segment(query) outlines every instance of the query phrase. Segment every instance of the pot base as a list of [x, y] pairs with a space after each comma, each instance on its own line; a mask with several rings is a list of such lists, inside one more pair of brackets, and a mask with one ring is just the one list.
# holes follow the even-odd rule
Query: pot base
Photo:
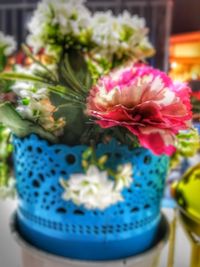
[[[22, 249], [22, 255], [23, 263], [22, 267], [36, 267], [40, 266], [45, 267], [110, 267], [114, 266], [119, 267], [125, 266], [138, 267], [144, 267], [148, 266], [149, 267], [154, 266], [155, 262], [157, 261], [162, 249], [166, 243], [169, 235], [169, 226], [165, 217], [162, 214], [162, 219], [161, 219], [158, 232], [157, 237], [154, 244], [150, 249], [145, 252], [140, 254], [133, 257], [122, 258], [117, 260], [107, 261], [92, 261], [76, 260], [55, 256], [46, 252], [42, 251], [28, 243], [24, 238], [20, 235], [17, 223], [16, 213], [13, 217], [11, 224], [11, 230], [15, 239]], [[76, 253], [79, 253], [78, 249]]]
[[159, 226], [161, 218], [160, 216], [155, 220], [147, 224], [146, 227], [140, 228], [135, 228], [131, 233], [130, 231], [124, 232], [121, 236], [121, 232], [110, 235], [108, 234], [98, 235], [93, 232], [91, 233], [90, 237], [85, 236], [84, 240], [82, 235], [77, 234], [72, 236], [68, 234], [58, 234], [57, 229], [48, 229], [44, 226], [43, 228], [37, 227], [24, 217], [18, 209], [16, 220], [16, 225], [19, 232], [24, 239], [29, 243], [45, 251], [59, 256], [81, 260], [93, 261], [94, 260], [114, 260], [129, 257], [144, 252], [153, 246], [157, 241], [156, 239], [159, 233]]

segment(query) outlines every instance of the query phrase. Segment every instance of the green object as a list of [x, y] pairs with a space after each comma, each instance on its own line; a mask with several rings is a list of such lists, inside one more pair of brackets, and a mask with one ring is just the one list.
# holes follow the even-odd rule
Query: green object
[[9, 165], [9, 163], [12, 151], [12, 146], [10, 143], [10, 131], [6, 128], [4, 126], [0, 125], [0, 188], [3, 186], [7, 186], [9, 182], [9, 180], [11, 176], [11, 169]]
[[195, 221], [200, 224], [200, 163], [189, 169], [185, 174], [181, 180], [173, 185], [175, 190], [175, 198], [180, 209], [188, 216]]
[[38, 134], [41, 137], [50, 141], [51, 142], [56, 142], [57, 140], [56, 141], [57, 138], [52, 134], [44, 130], [42, 127], [22, 118], [19, 114], [9, 102], [5, 102], [5, 103], [0, 104], [0, 122], [8, 128], [15, 134], [19, 137], [24, 137], [32, 133]]
[[190, 169], [186, 172], [181, 180], [173, 185], [175, 199], [176, 199], [178, 206], [180, 210], [180, 219], [190, 241], [191, 245], [191, 256], [190, 267], [200, 267], [200, 244], [199, 240], [200, 234], [200, 163]]
[[182, 158], [188, 158], [193, 156], [197, 153], [200, 148], [200, 144], [198, 130], [195, 128], [191, 128], [190, 130], [179, 132], [179, 134], [177, 136], [176, 152], [173, 155], [170, 160], [170, 167], [171, 169], [176, 168], [176, 166], [180, 163]]
[[7, 58], [4, 53], [5, 47], [0, 47], [0, 71], [1, 73], [4, 69], [7, 63]]

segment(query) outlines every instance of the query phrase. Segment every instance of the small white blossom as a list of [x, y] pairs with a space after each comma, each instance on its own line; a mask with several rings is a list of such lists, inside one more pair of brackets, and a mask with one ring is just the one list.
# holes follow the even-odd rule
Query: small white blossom
[[39, 4], [28, 26], [30, 33], [27, 39], [27, 43], [33, 48], [34, 52], [38, 52], [42, 48], [44, 48], [46, 52], [52, 55], [58, 55], [64, 44], [67, 48], [76, 44], [81, 45], [83, 44], [91, 48], [91, 54], [96, 60], [98, 57], [112, 61], [113, 57], [123, 58], [123, 56], [131, 57], [137, 59], [141, 59], [152, 54], [154, 50], [147, 37], [148, 31], [146, 27], [144, 19], [125, 11], [121, 14], [115, 17], [111, 11], [103, 12], [97, 12], [92, 15], [88, 9], [83, 5], [85, 1], [77, 0], [42, 0]]
[[63, 195], [63, 199], [73, 201], [77, 205], [82, 205], [88, 209], [98, 209], [103, 210], [107, 208], [111, 205], [115, 204], [120, 201], [123, 201], [122, 190], [130, 186], [133, 180], [132, 177], [132, 168], [131, 164], [125, 164], [119, 166], [117, 171], [116, 180], [111, 180], [108, 176], [107, 171], [101, 171], [95, 166], [91, 165], [85, 174], [77, 173], [79, 174], [72, 174], [67, 181], [61, 180], [61, 184], [62, 184], [65, 190]]
[[42, 87], [40, 88], [39, 88], [35, 85], [29, 82], [16, 82], [12, 87], [12, 91], [16, 93], [15, 94], [22, 98], [26, 98], [31, 99], [40, 100], [47, 97], [47, 92], [48, 92], [47, 88]]
[[19, 103], [17, 110], [21, 115], [24, 119], [28, 119], [33, 121], [37, 121], [44, 129], [48, 130], [53, 131], [54, 127], [57, 131], [57, 127], [62, 127], [64, 126], [64, 122], [58, 124], [58, 120], [57, 122], [53, 117], [53, 114], [56, 109], [55, 106], [53, 106], [48, 98], [41, 99], [43, 100], [38, 101], [34, 99], [30, 99], [29, 103], [23, 105], [23, 102]]
[[[33, 82], [21, 81], [16, 81], [14, 85], [12, 87], [12, 91], [15, 92], [16, 95], [23, 99], [24, 98], [39, 100], [43, 99], [48, 97], [48, 92], [47, 88], [40, 86], [42, 85], [36, 84], [31, 83]], [[30, 64], [32, 65], [28, 68], [23, 67], [19, 65], [16, 65], [15, 68], [16, 73], [21, 73], [33, 75], [35, 71], [42, 71], [41, 67], [40, 66], [35, 64]]]
[[[96, 12], [93, 17], [92, 24], [92, 41], [99, 47], [98, 56], [103, 54], [103, 56], [109, 55], [111, 52], [111, 56], [112, 54], [117, 52], [119, 45], [119, 40], [120, 36], [119, 29], [118, 30], [119, 25], [116, 19], [113, 15], [111, 11], [106, 11], [108, 12]], [[96, 50], [95, 48], [95, 52], [96, 54]]]
[[82, 205], [88, 209], [98, 209], [103, 210], [111, 205], [123, 200], [121, 193], [115, 189], [115, 182], [108, 178], [108, 173], [105, 171], [101, 171], [95, 166], [90, 166], [86, 173], [87, 174], [72, 174], [67, 181], [62, 180], [61, 182], [65, 189], [65, 193], [63, 195], [63, 199], [67, 200], [71, 200], [77, 205]]
[[133, 181], [133, 170], [131, 162], [123, 165], [119, 165], [117, 169], [116, 182], [116, 189], [119, 190], [119, 191], [124, 189], [125, 188], [129, 188], [131, 184]]
[[98, 46], [94, 48], [94, 54], [97, 54], [104, 58], [112, 58], [113, 54], [119, 58], [126, 56], [133, 57], [137, 59], [141, 59], [149, 55], [153, 52], [153, 48], [149, 41], [147, 37], [148, 30], [145, 25], [145, 20], [135, 15], [131, 15], [129, 12], [125, 11], [121, 14], [115, 17], [110, 10], [106, 12], [96, 12], [93, 17], [92, 22], [92, 41]]
[[[49, 131], [54, 132], [54, 134], [58, 135], [62, 133], [62, 129], [65, 123], [63, 119], [61, 118], [57, 120], [54, 119], [53, 114], [56, 110], [56, 108], [51, 102], [49, 98], [49, 92], [48, 88], [41, 85], [41, 84], [29, 82], [18, 81], [12, 86], [12, 90], [18, 97], [18, 104], [16, 109], [19, 113], [24, 119], [28, 119], [32, 121], [37, 122], [45, 129]], [[35, 71], [42, 70], [38, 65], [32, 64], [30, 68], [25, 68], [17, 65], [16, 72], [29, 74], [33, 75]], [[54, 71], [53, 66], [51, 66], [51, 70]]]
[[[45, 48], [45, 50], [52, 52], [51, 45], [52, 47], [52, 40], [67, 40], [68, 44], [74, 40], [80, 40], [83, 33], [85, 33], [90, 25], [90, 18], [91, 18], [89, 10], [84, 6], [84, 1], [80, 0], [56, 0], [58, 1], [50, 0], [44, 0], [39, 3], [37, 8], [31, 20], [28, 25], [28, 27], [30, 34], [27, 39], [28, 44], [33, 47], [35, 53], [39, 51], [41, 48]], [[54, 45], [60, 45], [55, 43]]]
[[[39, 117], [48, 117], [53, 114], [52, 113], [52, 108], [50, 111], [44, 104], [42, 100], [48, 99], [48, 92], [47, 88], [43, 87], [41, 87], [41, 85], [30, 82], [17, 81], [12, 87], [12, 91], [19, 97], [18, 103], [17, 110], [22, 116], [23, 118], [33, 120], [37, 120], [41, 118]], [[33, 69], [35, 69], [35, 67], [28, 68], [24, 68], [20, 66], [17, 66], [16, 71], [16, 72], [29, 74], [33, 74]]]
[[16, 180], [14, 178], [10, 178], [7, 186], [0, 186], [0, 199], [4, 199], [2, 200], [9, 198], [14, 198], [16, 195]]
[[0, 32], [0, 49], [4, 51], [2, 52], [7, 56], [11, 55], [15, 50], [16, 48], [16, 43], [13, 37], [11, 36], [6, 35], [2, 32]]

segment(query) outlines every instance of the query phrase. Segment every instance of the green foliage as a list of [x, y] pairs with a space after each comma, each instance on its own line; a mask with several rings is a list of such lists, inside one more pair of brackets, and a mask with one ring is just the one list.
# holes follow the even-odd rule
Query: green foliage
[[[6, 66], [7, 62], [7, 57], [6, 57], [4, 52], [5, 48], [6, 47], [0, 47], [0, 72], [1, 74], [4, 70]], [[4, 80], [0, 79], [0, 93], [3, 92], [9, 92], [10, 90], [10, 88], [13, 83], [13, 81]]]
[[57, 77], [55, 75], [53, 71], [52, 71], [45, 65], [39, 60], [35, 58], [32, 54], [30, 50], [26, 45], [22, 45], [22, 48], [24, 52], [29, 58], [33, 60], [33, 62], [39, 66], [40, 66], [43, 71], [39, 72], [36, 71], [35, 76], [38, 76], [44, 80], [46, 79], [47, 83], [49, 81], [52, 81], [53, 84], [56, 80], [57, 82]]
[[200, 142], [199, 137], [198, 130], [194, 128], [193, 128], [189, 131], [181, 132], [177, 135], [178, 141], [177, 148], [178, 154], [179, 152], [181, 156], [186, 157], [190, 157], [195, 155], [199, 149], [200, 147]]
[[[107, 141], [110, 138], [114, 137], [122, 143], [132, 147], [138, 146], [138, 140], [125, 129], [121, 127], [114, 127], [110, 129], [102, 129], [85, 114], [87, 97], [94, 80], [91, 73], [90, 67], [83, 54], [83, 53], [77, 50], [68, 50], [61, 57], [57, 67], [57, 73], [53, 72], [30, 54], [30, 50], [24, 45], [24, 50], [28, 56], [32, 58], [35, 63], [40, 65], [41, 70], [34, 72], [33, 75], [13, 72], [0, 73], [0, 78], [2, 82], [25, 81], [35, 84], [36, 89], [39, 84], [48, 88], [51, 102], [56, 108], [54, 115], [55, 120], [62, 118], [67, 122], [64, 127], [62, 136], [59, 137], [59, 140], [51, 133], [44, 130], [38, 123], [23, 119], [11, 104], [5, 103], [0, 105], [0, 121], [4, 124], [19, 137], [23, 137], [33, 133], [40, 135], [43, 138], [53, 142], [60, 142], [70, 145], [81, 144], [79, 143], [90, 145], [92, 139], [96, 143]], [[102, 61], [97, 64], [103, 65], [100, 67], [105, 70], [110, 68], [105, 61]], [[29, 99], [22, 99], [23, 104], [28, 103]]]
[[32, 75], [20, 73], [12, 72], [2, 72], [4, 73], [0, 73], [0, 78], [4, 80], [22, 81], [25, 81], [35, 83], [44, 83], [44, 79], [43, 79], [40, 77], [39, 77]]
[[191, 130], [180, 132], [177, 136], [177, 142], [176, 146], [177, 150], [176, 151], [173, 155], [170, 160], [170, 168], [172, 169], [176, 167], [180, 162], [182, 158], [188, 158], [193, 156], [197, 153], [200, 148], [200, 142], [199, 137], [198, 130], [194, 128], [189, 129]]
[[87, 124], [87, 129], [86, 127], [85, 132], [82, 133], [81, 139], [81, 143], [88, 145], [91, 145], [91, 141], [97, 144], [101, 142], [106, 143], [110, 141], [113, 138], [117, 139], [120, 143], [126, 145], [131, 149], [137, 147], [139, 147], [139, 143], [137, 137], [132, 135], [131, 134], [126, 128], [120, 127], [114, 127], [106, 129], [101, 128], [101, 127], [94, 122], [89, 121], [91, 122]]
[[[58, 118], [62, 117], [66, 119], [66, 124], [64, 128], [64, 132], [61, 138], [62, 142], [73, 145], [80, 143], [81, 136], [87, 127], [87, 123], [88, 119], [84, 112], [86, 102], [87, 92], [90, 88], [92, 84], [92, 79], [83, 55], [79, 51], [72, 50], [69, 52], [64, 54], [59, 64], [58, 73], [60, 83], [64, 88], [68, 88], [71, 101], [67, 102], [67, 101], [57, 94], [53, 93], [51, 95], [51, 100], [54, 105], [59, 108], [55, 114], [55, 117]], [[73, 104], [76, 103], [76, 105]]]
[[5, 48], [6, 47], [0, 47], [0, 72], [2, 72], [4, 70], [7, 63], [7, 57], [6, 57], [4, 52]]
[[10, 143], [10, 131], [7, 129], [2, 125], [0, 125], [0, 187], [5, 186], [7, 186], [11, 175], [12, 170], [9, 163], [11, 156], [12, 150], [12, 146]]
[[0, 79], [0, 93], [6, 93], [11, 91], [11, 87], [14, 83], [14, 81], [10, 80], [4, 80]]
[[65, 53], [64, 53], [59, 64], [58, 69], [59, 81], [64, 85], [70, 88], [84, 97], [92, 85], [92, 79], [88, 66], [82, 53], [78, 51], [74, 50], [71, 50]]
[[[9, 181], [11, 178], [12, 173], [11, 160], [11, 155], [13, 148], [11, 143], [10, 142], [10, 132], [5, 126], [0, 123], [0, 189], [1, 191], [1, 187], [5, 187], [9, 185]], [[4, 80], [0, 79], [0, 93], [6, 93], [10, 92], [11, 85], [15, 82], [8, 80]], [[1, 47], [0, 50], [0, 72], [1, 74], [4, 70], [6, 66], [7, 62], [7, 57], [5, 56], [4, 49], [6, 48]], [[0, 120], [1, 122], [1, 118], [0, 116]], [[0, 115], [1, 117], [1, 112]]]
[[52, 134], [44, 130], [42, 127], [22, 118], [19, 114], [9, 102], [5, 102], [5, 103], [0, 104], [0, 123], [1, 123], [11, 130], [14, 134], [20, 137], [24, 137], [32, 133], [33, 133], [37, 134], [43, 138], [48, 140], [51, 142], [55, 142], [57, 141], [56, 137]]

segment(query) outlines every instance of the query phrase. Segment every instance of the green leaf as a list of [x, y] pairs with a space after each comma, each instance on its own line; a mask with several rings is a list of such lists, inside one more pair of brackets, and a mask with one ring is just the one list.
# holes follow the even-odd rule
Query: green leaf
[[19, 81], [17, 80], [30, 82], [37, 83], [35, 82], [42, 83], [46, 83], [41, 77], [37, 77], [32, 75], [19, 73], [13, 72], [3, 72], [5, 73], [0, 73], [0, 78], [6, 80], [10, 80]]
[[7, 63], [7, 58], [4, 53], [4, 49], [0, 49], [0, 71], [1, 73], [4, 69]]
[[[78, 96], [71, 90], [65, 86], [64, 86], [57, 84], [52, 84], [51, 81], [49, 81], [42, 77], [26, 74], [11, 72], [8, 72], [4, 73], [0, 73], [0, 82], [7, 80], [18, 81], [33, 82], [31, 83], [41, 84], [45, 86], [52, 92], [59, 95], [67, 101], [70, 102], [78, 102], [83, 104], [84, 103], [84, 99], [79, 99], [79, 96]], [[1, 88], [1, 83], [0, 86]]]
[[[70, 50], [70, 53], [65, 53], [59, 65], [58, 73], [60, 82], [64, 88], [68, 88], [69, 92], [68, 93], [69, 97], [71, 94], [71, 101], [72, 105], [68, 105], [71, 103], [62, 98], [58, 94], [56, 95], [52, 90], [51, 96], [51, 100], [54, 105], [59, 108], [55, 114], [54, 113], [55, 118], [65, 118], [66, 122], [64, 129], [64, 133], [61, 139], [62, 142], [67, 144], [74, 145], [80, 143], [81, 138], [83, 133], [88, 126], [87, 125], [88, 119], [84, 113], [85, 105], [86, 100], [85, 99], [87, 94], [86, 89], [88, 90], [92, 85], [92, 81], [91, 76], [86, 64], [85, 60], [80, 52]], [[76, 104], [74, 106], [73, 102]]]
[[81, 93], [87, 92], [90, 88], [92, 85], [92, 79], [88, 66], [82, 53], [78, 51], [74, 50], [70, 50], [69, 52], [64, 54], [60, 61], [58, 75], [59, 73], [59, 80], [76, 91], [78, 91]]
[[51, 101], [56, 107], [60, 107], [54, 114], [55, 119], [61, 118], [65, 118], [66, 124], [63, 130], [63, 136], [60, 138], [62, 143], [73, 145], [78, 144], [80, 141], [81, 136], [86, 126], [86, 122], [87, 118], [84, 114], [82, 106], [78, 105], [74, 105], [74, 103], [68, 103], [58, 95], [53, 93], [52, 95], [51, 93]]
[[54, 135], [49, 132], [46, 131], [40, 126], [35, 125], [34, 123], [27, 120], [23, 119], [20, 115], [9, 102], [4, 102], [6, 103], [0, 104], [0, 123], [1, 123], [11, 130], [13, 133], [19, 137], [24, 137], [32, 133], [38, 134], [40, 137], [45, 139], [53, 143], [57, 141], [57, 139]]
[[11, 91], [11, 87], [14, 83], [14, 81], [8, 80], [0, 80], [0, 92], [2, 93], [6, 93]]
[[92, 156], [93, 152], [93, 151], [92, 147], [89, 147], [89, 148], [85, 150], [82, 154], [82, 159], [87, 160], [88, 160], [88, 158]]
[[41, 67], [47, 74], [48, 75], [50, 76], [50, 79], [54, 80], [52, 81], [57, 81], [57, 78], [53, 72], [49, 69], [39, 60], [35, 58], [32, 54], [32, 52], [31, 52], [29, 47], [24, 44], [23, 43], [22, 48], [26, 55], [32, 59], [34, 63], [35, 63]]
[[67, 144], [73, 145], [80, 144], [81, 137], [83, 132], [85, 131], [87, 119], [84, 114], [82, 109], [76, 108], [77, 107], [72, 107], [68, 109], [66, 109], [66, 124], [64, 128], [64, 134], [62, 137], [62, 141]]
[[91, 88], [92, 84], [92, 77], [85, 59], [83, 53], [80, 52], [75, 50], [71, 50], [69, 54], [69, 62], [78, 81], [85, 87], [87, 91]]
[[69, 63], [68, 56], [68, 54], [65, 54], [65, 55], [61, 61], [59, 65], [58, 73], [59, 77], [59, 80], [61, 84], [68, 87], [73, 91], [77, 92], [82, 93], [82, 88], [79, 82], [77, 81], [73, 71]]

